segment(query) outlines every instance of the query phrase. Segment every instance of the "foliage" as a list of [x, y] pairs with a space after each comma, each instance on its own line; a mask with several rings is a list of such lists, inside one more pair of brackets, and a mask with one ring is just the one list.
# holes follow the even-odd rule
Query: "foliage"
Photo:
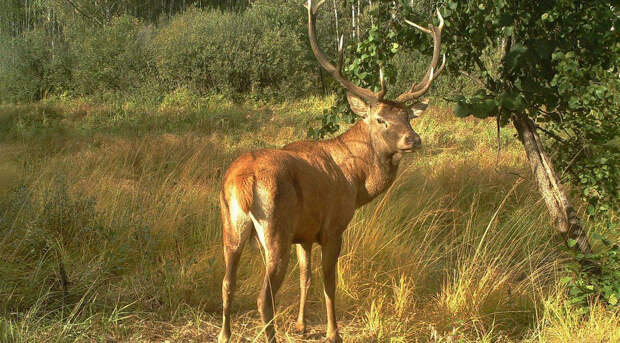
[[615, 46], [616, 62], [616, 69], [600, 66], [586, 66], [582, 58], [578, 58], [572, 53], [555, 53], [553, 59], [556, 63], [556, 73], [552, 82], [557, 86], [559, 95], [568, 101], [568, 109], [565, 114], [546, 121], [546, 127], [561, 138], [550, 140], [551, 144], [566, 178], [579, 188], [581, 192], [580, 196], [588, 202], [587, 211], [590, 216], [608, 215], [610, 210], [620, 209], [620, 125], [620, 80], [617, 67], [620, 60], [620, 42]]
[[66, 50], [57, 49], [58, 46], [65, 46], [62, 42], [51, 40], [49, 35], [43, 30], [33, 30], [25, 33], [19, 37], [0, 37], [0, 101], [14, 101], [18, 102], [38, 100], [47, 94], [64, 89], [69, 83], [71, 72], [68, 66], [72, 60]]
[[[620, 308], [619, 302], [620, 298], [620, 248], [617, 243], [613, 243], [608, 239], [599, 234], [593, 234], [592, 239], [602, 242], [602, 248], [597, 253], [585, 254], [575, 251], [575, 261], [567, 265], [567, 270], [571, 273], [560, 281], [568, 287], [569, 303], [578, 307], [581, 313], [587, 313], [590, 305], [595, 301], [606, 305], [613, 310]], [[568, 245], [573, 248], [576, 244], [576, 240], [571, 240]]]
[[185, 10], [190, 6], [202, 8], [214, 8], [232, 11], [240, 11], [248, 7], [254, 1], [246, 0], [229, 0], [225, 1], [219, 0], [102, 0], [98, 1], [86, 0], [71, 0], [67, 1], [49, 0], [4, 0], [0, 5], [0, 34], [4, 33], [13, 36], [17, 36], [24, 32], [45, 26], [56, 34], [59, 39], [64, 33], [78, 26], [85, 26], [90, 27], [107, 25], [117, 17], [125, 15], [135, 17], [147, 22], [154, 23], [165, 20]]
[[[178, 88], [188, 88], [200, 94], [219, 93], [229, 95], [248, 95], [271, 98], [290, 98], [316, 91], [318, 81], [315, 64], [307, 43], [303, 6], [292, 0], [276, 3], [260, 0], [242, 11], [228, 11], [192, 7], [165, 20], [160, 20], [157, 27], [133, 14], [133, 7], [123, 3], [109, 13], [96, 13], [101, 9], [76, 0], [77, 5], [86, 16], [75, 16], [74, 10], [69, 10], [62, 4], [42, 1], [40, 10], [51, 15], [50, 20], [37, 22], [41, 28], [9, 34], [0, 43], [0, 76], [3, 101], [16, 101], [38, 100], [49, 94], [99, 95], [110, 93], [131, 94], [135, 93], [156, 94], [171, 92]], [[319, 21], [319, 31], [328, 31], [323, 21]], [[27, 12], [30, 21], [35, 13]]]
[[65, 37], [58, 37], [43, 29], [27, 31], [16, 37], [10, 38], [0, 44], [0, 100], [9, 101], [35, 101], [52, 94], [98, 94], [111, 91], [119, 91], [128, 92], [141, 86], [152, 73], [152, 60], [147, 49], [151, 34], [150, 29], [134, 17], [123, 16], [114, 18], [109, 25], [81, 28], [77, 27], [67, 31]]
[[275, 4], [265, 1], [259, 1], [246, 11], [240, 14], [210, 10], [191, 9], [181, 15], [175, 17], [158, 34], [153, 43], [157, 68], [163, 83], [172, 88], [188, 85], [200, 93], [217, 93], [234, 94], [245, 93], [276, 96], [280, 95], [295, 96], [306, 93], [314, 86], [311, 78], [306, 77], [311, 73], [312, 64], [308, 54], [307, 41], [303, 24], [299, 19], [303, 14], [303, 7], [291, 1]]
[[455, 114], [460, 117], [471, 115], [481, 118], [498, 117], [500, 123], [505, 126], [513, 113], [527, 113], [554, 141], [549, 143], [557, 153], [558, 166], [565, 170], [569, 179], [582, 188], [582, 196], [590, 205], [589, 214], [606, 213], [609, 209], [618, 207], [620, 176], [618, 165], [620, 158], [617, 142], [620, 137], [618, 114], [620, 110], [619, 80], [620, 44], [615, 30], [620, 24], [617, 8], [604, 1], [583, 2], [574, 0], [550, 1], [491, 1], [478, 0], [465, 2], [449, 1], [442, 10], [449, 29], [457, 34], [448, 35], [445, 40], [451, 55], [450, 68], [472, 74], [482, 86], [474, 95], [456, 97]]
[[[321, 72], [308, 47], [304, 7], [292, 0], [275, 3], [264, 0], [254, 1], [248, 5], [244, 2], [182, 1], [146, 1], [137, 6], [133, 1], [104, 1], [98, 5], [82, 0], [63, 2], [41, 0], [32, 2], [13, 1], [6, 4], [0, 16], [3, 37], [0, 41], [0, 97], [7, 102], [37, 100], [47, 96], [91, 95], [108, 99], [116, 97], [139, 98], [143, 101], [161, 101], [167, 94], [179, 89], [186, 89], [198, 94], [217, 93], [236, 97], [240, 95], [264, 98], [290, 99], [305, 94], [329, 91], [333, 82]], [[348, 37], [352, 45], [347, 48], [347, 64], [350, 77], [372, 87], [377, 87], [378, 65], [382, 64], [390, 85], [409, 86], [411, 74], [422, 74], [422, 63], [410, 63], [421, 59], [415, 52], [416, 43], [396, 43], [405, 39], [394, 35], [399, 32], [400, 17], [413, 14], [409, 4], [397, 3], [399, 18], [392, 18], [393, 2], [381, 1], [371, 5], [353, 2], [336, 3], [341, 24], [337, 28], [329, 4], [318, 18], [317, 29], [324, 42], [333, 43], [336, 31]], [[324, 118], [334, 132], [342, 115], [348, 123], [355, 119], [345, 107], [331, 110], [333, 116]], [[416, 11], [429, 11], [433, 1], [415, 2]], [[341, 23], [352, 20], [350, 6], [362, 11], [355, 18], [356, 27]], [[344, 93], [340, 94], [340, 105], [344, 104]], [[428, 51], [428, 38], [423, 45]], [[325, 49], [329, 55], [334, 49]]]
[[112, 19], [109, 25], [101, 27], [90, 27], [84, 32], [76, 32], [79, 36], [71, 40], [71, 48], [75, 61], [73, 68], [73, 82], [79, 94], [92, 94], [110, 91], [129, 91], [141, 85], [152, 72], [150, 65], [152, 59], [147, 47], [151, 41], [152, 31], [137, 19], [130, 16], [120, 16]]

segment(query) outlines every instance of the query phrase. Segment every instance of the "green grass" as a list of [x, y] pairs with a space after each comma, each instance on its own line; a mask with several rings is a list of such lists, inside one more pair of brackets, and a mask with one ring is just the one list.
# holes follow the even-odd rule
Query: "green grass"
[[[0, 323], [0, 341], [214, 341], [220, 324], [220, 284], [223, 273], [217, 193], [223, 172], [239, 153], [261, 147], [276, 147], [304, 137], [306, 129], [332, 101], [315, 97], [281, 104], [233, 104], [224, 100], [180, 97], [182, 101], [169, 98], [162, 104], [144, 105], [128, 102], [93, 104], [85, 100], [57, 100], [28, 105], [5, 105], [0, 108]], [[501, 131], [502, 152], [497, 162], [494, 122], [473, 119], [457, 120], [448, 110], [433, 107], [412, 124], [423, 140], [424, 149], [403, 159], [399, 178], [388, 192], [357, 212], [347, 232], [338, 273], [337, 310], [344, 342], [500, 342], [610, 342], [620, 340], [619, 315], [595, 305], [588, 316], [581, 317], [566, 304], [560, 283], [566, 258], [561, 240], [555, 236], [526, 164], [525, 157], [512, 129]], [[319, 268], [320, 252], [314, 249], [313, 282], [309, 298], [309, 333], [305, 338], [292, 332], [298, 298], [298, 268], [293, 261], [278, 298], [277, 330], [281, 341], [321, 341], [326, 323]], [[246, 248], [239, 272], [238, 289], [233, 308], [233, 342], [261, 341], [262, 326], [254, 303], [262, 278], [262, 262], [256, 248]], [[586, 227], [601, 231], [596, 222], [586, 222]], [[618, 232], [601, 232], [618, 241]]]

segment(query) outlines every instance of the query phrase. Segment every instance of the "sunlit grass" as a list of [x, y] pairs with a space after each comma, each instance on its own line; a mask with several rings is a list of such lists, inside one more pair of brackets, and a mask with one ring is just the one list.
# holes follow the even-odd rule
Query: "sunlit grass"
[[[315, 121], [332, 99], [311, 98], [280, 104], [234, 104], [222, 99], [194, 98], [180, 102], [172, 98], [153, 106], [127, 102], [95, 105], [79, 99], [0, 108], [0, 259], [0, 341], [84, 341], [105, 339], [117, 341], [214, 341], [220, 322], [220, 284], [223, 272], [217, 194], [225, 168], [242, 152], [263, 147], [275, 147], [305, 137], [306, 127]], [[496, 130], [493, 121], [456, 120], [449, 111], [434, 106], [412, 124], [422, 137], [424, 149], [404, 159], [398, 179], [390, 190], [357, 213], [345, 235], [343, 252], [339, 263], [337, 305], [340, 327], [346, 342], [419, 342], [574, 341], [610, 342], [618, 339], [618, 316], [597, 306], [583, 319], [565, 305], [562, 289], [557, 286], [565, 256], [527, 169], [521, 147], [510, 128], [500, 132], [501, 150], [498, 159]], [[324, 336], [325, 316], [320, 271], [320, 251], [314, 248], [313, 283], [309, 298], [309, 333], [305, 338], [292, 332], [298, 297], [297, 269], [293, 261], [278, 298], [277, 332], [283, 341], [319, 341]], [[234, 342], [261, 341], [262, 326], [254, 302], [262, 280], [262, 260], [254, 247], [247, 247], [241, 261], [237, 295], [233, 304]]]

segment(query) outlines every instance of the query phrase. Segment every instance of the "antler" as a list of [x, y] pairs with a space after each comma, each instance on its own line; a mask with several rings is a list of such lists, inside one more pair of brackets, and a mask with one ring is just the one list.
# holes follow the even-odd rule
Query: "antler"
[[422, 27], [412, 22], [405, 19], [406, 23], [426, 33], [431, 34], [434, 44], [434, 49], [431, 64], [422, 81], [416, 85], [415, 81], [411, 86], [410, 90], [400, 95], [396, 100], [396, 102], [403, 103], [418, 98], [424, 94], [425, 94], [434, 80], [441, 72], [445, 66], [446, 58], [444, 53], [442, 63], [439, 69], [435, 69], [438, 63], [441, 44], [441, 33], [444, 25], [444, 21], [440, 13], [439, 9], [437, 9], [437, 15], [440, 22], [438, 27], [434, 27], [431, 23], [428, 29]]
[[376, 93], [368, 89], [358, 86], [344, 77], [342, 73], [343, 55], [343, 36], [340, 36], [338, 48], [338, 61], [335, 67], [329, 62], [317, 43], [315, 19], [317, 11], [323, 4], [325, 0], [322, 0], [315, 5], [312, 0], [309, 0], [305, 6], [308, 10], [308, 28], [310, 44], [314, 54], [320, 65], [335, 79], [350, 92], [365, 100], [368, 104], [374, 104], [382, 100], [386, 93], [386, 88], [382, 70], [380, 70], [380, 76], [381, 90]]

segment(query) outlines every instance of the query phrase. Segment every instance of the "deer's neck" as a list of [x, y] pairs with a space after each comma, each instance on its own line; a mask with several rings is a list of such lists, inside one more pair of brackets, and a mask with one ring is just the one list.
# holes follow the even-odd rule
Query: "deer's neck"
[[343, 172], [345, 176], [356, 192], [356, 203], [358, 207], [365, 204], [384, 191], [393, 183], [401, 157], [400, 153], [384, 151], [374, 142], [368, 127], [364, 121], [360, 120], [346, 132], [332, 140], [328, 141], [329, 152], [333, 159]]

